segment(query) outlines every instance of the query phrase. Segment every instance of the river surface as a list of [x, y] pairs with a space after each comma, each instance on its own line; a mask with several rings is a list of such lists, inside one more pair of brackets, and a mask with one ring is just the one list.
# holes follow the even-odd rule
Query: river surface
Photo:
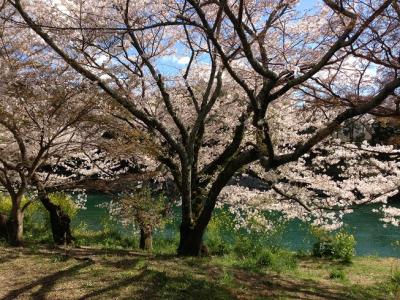
[[[356, 254], [361, 256], [368, 255], [400, 257], [400, 247], [394, 245], [396, 241], [400, 241], [400, 228], [389, 225], [385, 228], [379, 219], [379, 215], [371, 211], [372, 207], [364, 207], [358, 209], [354, 212], [345, 216], [344, 221], [347, 230], [355, 236], [357, 242], [356, 249]], [[82, 221], [86, 223], [89, 229], [100, 229], [102, 220], [107, 214], [106, 209], [99, 207], [99, 204], [107, 202], [112, 199], [112, 195], [102, 194], [89, 194], [86, 205], [87, 209], [79, 211], [74, 223], [78, 224]], [[283, 232], [281, 238], [282, 244], [293, 250], [310, 250], [312, 245], [312, 239], [305, 225], [298, 221], [291, 221]], [[395, 205], [400, 208], [400, 203]]]

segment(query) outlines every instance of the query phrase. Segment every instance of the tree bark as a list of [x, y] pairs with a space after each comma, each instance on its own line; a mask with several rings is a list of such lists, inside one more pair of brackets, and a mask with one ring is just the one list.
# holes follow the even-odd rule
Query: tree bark
[[195, 227], [195, 228], [187, 226], [181, 223], [180, 230], [180, 241], [179, 246], [177, 251], [179, 256], [201, 256], [202, 243], [204, 231], [200, 229]]
[[52, 233], [53, 239], [55, 243], [60, 245], [65, 244], [70, 244], [73, 240], [70, 227], [70, 220], [69, 216], [65, 213], [59, 205], [55, 205], [51, 203], [49, 198], [47, 196], [39, 199], [45, 207], [49, 213]]
[[9, 233], [8, 235], [9, 239], [9, 243], [14, 246], [19, 246], [22, 244], [23, 236], [23, 212], [20, 206], [21, 199], [12, 199], [12, 207], [10, 217], [8, 224], [9, 224], [8, 228]]
[[146, 250], [146, 251], [150, 252], [153, 250], [152, 235], [152, 227], [151, 225], [147, 225], [140, 229], [140, 249]]
[[50, 220], [53, 239], [55, 244], [61, 245], [64, 244], [69, 244], [73, 241], [73, 237], [71, 233], [70, 223], [71, 223], [70, 217], [65, 213], [59, 205], [53, 204], [48, 196], [46, 189], [43, 185], [39, 180], [35, 179], [34, 182], [38, 191], [38, 197], [41, 202], [48, 212], [50, 216]]
[[0, 215], [0, 238], [3, 238], [7, 240], [8, 242], [8, 225], [9, 220], [7, 215], [1, 214]]

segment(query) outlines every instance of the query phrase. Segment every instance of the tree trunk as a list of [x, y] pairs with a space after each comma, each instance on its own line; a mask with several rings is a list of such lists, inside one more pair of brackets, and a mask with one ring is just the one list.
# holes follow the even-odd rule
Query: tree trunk
[[178, 256], [200, 256], [201, 254], [203, 234], [204, 234], [204, 230], [189, 227], [181, 224], [180, 229], [180, 241], [178, 249]]
[[70, 244], [73, 240], [71, 232], [70, 225], [71, 221], [69, 216], [65, 213], [59, 205], [53, 204], [49, 198], [46, 190], [42, 183], [35, 179], [34, 184], [36, 185], [38, 192], [38, 197], [41, 202], [44, 206], [48, 212], [50, 216], [51, 229], [54, 242], [59, 245], [66, 244]]
[[0, 215], [0, 238], [4, 238], [4, 239], [8, 240], [8, 227], [9, 221], [7, 215], [1, 214]]
[[146, 251], [150, 252], [153, 250], [152, 241], [152, 227], [151, 225], [147, 225], [140, 229], [140, 249], [146, 250]]
[[12, 208], [9, 221], [9, 227], [8, 225], [9, 231], [9, 243], [14, 246], [19, 246], [22, 244], [23, 234], [23, 212], [21, 208], [20, 207], [20, 199], [13, 199], [12, 202]]
[[47, 197], [43, 199], [40, 199], [42, 203], [48, 211], [50, 216], [50, 220], [53, 239], [55, 243], [60, 245], [65, 244], [70, 244], [73, 239], [71, 232], [70, 225], [70, 219], [68, 215], [64, 213], [60, 206], [52, 204]]
[[54, 205], [50, 200], [47, 195], [43, 195], [39, 198], [41, 202], [49, 213], [52, 233], [53, 239], [55, 243], [61, 245], [66, 243], [69, 244], [72, 242], [73, 238], [71, 233], [70, 224], [70, 219], [68, 215], [63, 212], [62, 208], [58, 205]]
[[213, 210], [215, 206], [215, 200], [218, 194], [219, 193], [215, 193], [211, 198], [209, 194], [206, 199], [198, 197], [192, 201], [192, 205], [198, 206], [194, 210], [195, 221], [195, 225], [188, 224], [187, 219], [188, 218], [184, 218], [184, 213], [182, 210], [182, 222], [180, 228], [180, 241], [179, 246], [177, 251], [179, 256], [209, 256], [208, 248], [203, 244], [203, 236], [210, 220], [211, 220]]

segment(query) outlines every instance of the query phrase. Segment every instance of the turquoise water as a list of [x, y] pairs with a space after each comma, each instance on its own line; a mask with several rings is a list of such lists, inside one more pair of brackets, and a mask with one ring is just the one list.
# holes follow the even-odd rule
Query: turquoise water
[[[366, 255], [389, 256], [400, 257], [400, 247], [393, 246], [396, 241], [400, 240], [400, 229], [389, 225], [386, 229], [379, 220], [379, 216], [371, 211], [372, 206], [357, 209], [354, 213], [345, 216], [344, 221], [347, 230], [355, 236], [357, 242], [356, 251], [357, 255]], [[90, 229], [97, 229], [101, 228], [101, 221], [107, 214], [105, 208], [99, 208], [98, 205], [111, 200], [113, 196], [105, 194], [88, 194], [87, 210], [81, 210], [74, 221], [75, 224], [79, 224], [82, 221], [86, 223]], [[312, 240], [304, 224], [298, 221], [291, 221], [283, 232], [282, 239], [282, 243], [286, 246], [294, 250], [311, 250]], [[396, 207], [400, 207], [399, 203]]]

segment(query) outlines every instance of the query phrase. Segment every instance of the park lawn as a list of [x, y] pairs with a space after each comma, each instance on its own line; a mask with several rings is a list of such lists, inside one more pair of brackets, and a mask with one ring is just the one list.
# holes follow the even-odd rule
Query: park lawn
[[[170, 255], [150, 255], [145, 253], [121, 250], [110, 250], [87, 248], [79, 248], [69, 249], [65, 257], [65, 250], [40, 247], [11, 248], [0, 244], [0, 299], [143, 299], [197, 299], [201, 300], [226, 299], [400, 299], [400, 283], [391, 279], [400, 268], [400, 260], [392, 258], [364, 257], [356, 257], [351, 264], [307, 257], [299, 258], [298, 268], [290, 270], [274, 271], [265, 268], [251, 267], [231, 257], [193, 258], [180, 258]], [[329, 278], [339, 272], [341, 278]]]

